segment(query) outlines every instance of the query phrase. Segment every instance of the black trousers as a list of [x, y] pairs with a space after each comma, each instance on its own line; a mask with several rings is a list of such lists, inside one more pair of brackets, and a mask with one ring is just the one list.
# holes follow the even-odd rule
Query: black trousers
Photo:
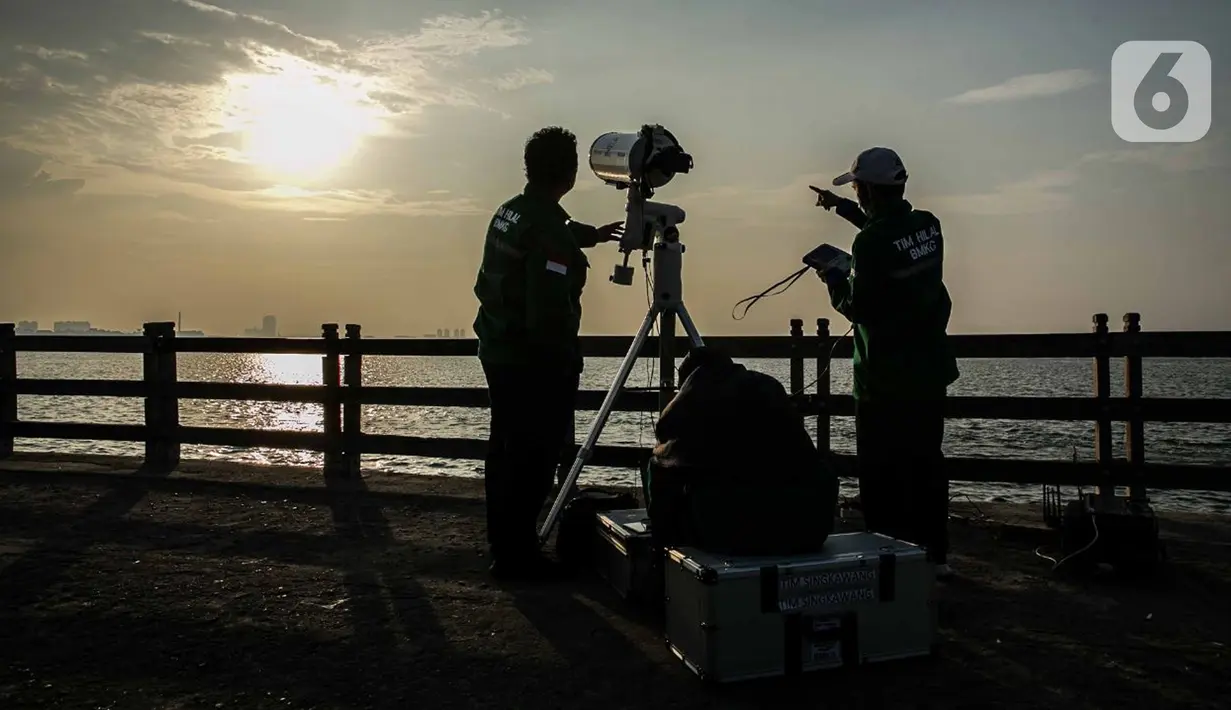
[[856, 401], [856, 437], [860, 499], [867, 529], [914, 543], [926, 549], [930, 560], [937, 564], [945, 564], [948, 551], [948, 482], [942, 450], [945, 422], [943, 414], [944, 397], [923, 400]]
[[514, 561], [537, 552], [537, 520], [551, 488], [563, 445], [572, 427], [578, 376], [560, 367], [482, 364], [483, 366], [488, 385], [491, 417], [488, 449], [484, 471], [488, 544], [493, 559]]

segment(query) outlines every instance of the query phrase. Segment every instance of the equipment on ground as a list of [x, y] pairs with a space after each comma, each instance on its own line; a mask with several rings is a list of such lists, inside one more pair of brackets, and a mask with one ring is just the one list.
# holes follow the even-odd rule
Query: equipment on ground
[[666, 631], [670, 651], [703, 680], [719, 683], [776, 676], [792, 676], [810, 671], [930, 655], [936, 641], [936, 612], [932, 597], [936, 576], [921, 547], [877, 533], [856, 532], [831, 535], [819, 553], [786, 557], [732, 557], [709, 554], [692, 548], [669, 549], [665, 563]]
[[1094, 492], [1080, 492], [1076, 500], [1064, 501], [1058, 486], [1044, 486], [1044, 518], [1049, 527], [1060, 529], [1061, 554], [1053, 566], [1054, 570], [1088, 571], [1100, 564], [1110, 565], [1117, 573], [1127, 576], [1146, 576], [1153, 573], [1166, 556], [1163, 544], [1159, 537], [1158, 522], [1144, 487], [1097, 487]]
[[557, 558], [566, 566], [576, 571], [593, 568], [596, 555], [607, 552], [601, 549], [600, 537], [596, 528], [596, 516], [607, 511], [632, 509], [638, 506], [637, 498], [629, 492], [613, 492], [591, 487], [579, 490], [563, 509], [560, 519], [560, 529], [556, 542]]
[[664, 596], [663, 581], [662, 552], [654, 543], [650, 528], [651, 524], [646, 507], [604, 511], [591, 520], [591, 524], [596, 525], [599, 539], [599, 553], [595, 559], [595, 569], [622, 598], [650, 612], [661, 611]]
[[[591, 146], [590, 164], [595, 175], [608, 184], [629, 191], [625, 230], [619, 246], [625, 262], [617, 266], [610, 280], [621, 285], [631, 285], [633, 268], [627, 266], [629, 254], [635, 250], [643, 251], [643, 263], [652, 257], [652, 302], [624, 358], [570, 470], [539, 532], [540, 545], [545, 545], [561, 512], [571, 495], [582, 469], [591, 456], [620, 391], [624, 386], [653, 326], [659, 324], [660, 361], [674, 363], [675, 322], [678, 317], [694, 348], [702, 346], [703, 341], [684, 304], [682, 293], [682, 256], [684, 249], [677, 225], [684, 221], [686, 213], [678, 206], [648, 201], [655, 189], [669, 182], [676, 173], [687, 172], [692, 168], [692, 159], [669, 132], [657, 125], [645, 125], [638, 134], [616, 133], [605, 134]], [[673, 390], [674, 367], [660, 368], [660, 391]]]

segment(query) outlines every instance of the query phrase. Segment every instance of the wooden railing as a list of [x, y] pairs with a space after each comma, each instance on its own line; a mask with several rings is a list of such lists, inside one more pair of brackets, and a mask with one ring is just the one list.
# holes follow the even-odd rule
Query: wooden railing
[[[322, 326], [322, 338], [175, 337], [173, 323], [147, 323], [141, 336], [16, 335], [13, 324], [0, 324], [0, 457], [12, 455], [15, 438], [81, 439], [144, 442], [146, 465], [159, 469], [177, 466], [182, 444], [313, 450], [324, 454], [326, 471], [355, 476], [363, 453], [481, 460], [487, 447], [484, 440], [375, 434], [360, 431], [362, 405], [486, 407], [487, 396], [484, 388], [365, 386], [362, 382], [363, 356], [475, 356], [475, 340], [362, 338], [360, 325], [347, 324], [343, 336], [335, 323]], [[948, 459], [951, 480], [1076, 485], [1143, 485], [1154, 488], [1231, 491], [1231, 466], [1145, 463], [1144, 422], [1231, 422], [1231, 399], [1147, 398], [1142, 395], [1142, 357], [1231, 358], [1231, 332], [1141, 332], [1138, 314], [1125, 314], [1123, 332], [1111, 332], [1106, 314], [1095, 314], [1093, 333], [964, 335], [950, 336], [958, 358], [1092, 358], [1094, 363], [1094, 390], [1091, 397], [949, 397], [946, 415], [951, 418], [1094, 421], [1095, 459], [1088, 462], [974, 458]], [[830, 417], [854, 415], [852, 396], [830, 392], [829, 358], [851, 358], [852, 339], [831, 336], [828, 319], [818, 319], [815, 334], [805, 334], [802, 320], [792, 320], [789, 336], [707, 337], [705, 342], [741, 359], [789, 359], [791, 388], [803, 416], [816, 416], [818, 447], [830, 451]], [[296, 385], [184, 382], [177, 378], [178, 353], [292, 353], [322, 355], [322, 385]], [[179, 423], [179, 400], [206, 399], [320, 403], [324, 409], [323, 431], [289, 431], [183, 426]], [[142, 353], [145, 377], [139, 381], [17, 378], [16, 352], [70, 352]], [[65, 395], [145, 398], [144, 425], [19, 421], [17, 395]], [[628, 446], [598, 446], [589, 464], [633, 468], [642, 464], [648, 451]], [[631, 343], [630, 337], [583, 337], [586, 357], [623, 357]], [[619, 411], [657, 411], [662, 401], [656, 392], [622, 392], [614, 408]], [[1112, 397], [1109, 372], [1112, 358], [1123, 359], [1125, 390], [1122, 397]], [[600, 390], [583, 390], [578, 397], [578, 409], [597, 410], [606, 394]], [[1124, 422], [1126, 456], [1112, 456], [1112, 422]], [[649, 338], [639, 356], [661, 357], [657, 338]], [[673, 367], [663, 368], [662, 386], [671, 392]], [[815, 388], [806, 394], [809, 364], [815, 369]], [[675, 338], [673, 353], [686, 352], [687, 339]]]

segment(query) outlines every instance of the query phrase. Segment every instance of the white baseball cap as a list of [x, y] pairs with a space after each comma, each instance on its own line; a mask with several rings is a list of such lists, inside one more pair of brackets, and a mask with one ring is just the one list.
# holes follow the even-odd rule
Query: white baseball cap
[[832, 185], [841, 186], [856, 180], [870, 184], [885, 185], [902, 185], [906, 183], [908, 175], [901, 159], [894, 150], [883, 147], [872, 147], [860, 153], [853, 162], [849, 171], [833, 179]]

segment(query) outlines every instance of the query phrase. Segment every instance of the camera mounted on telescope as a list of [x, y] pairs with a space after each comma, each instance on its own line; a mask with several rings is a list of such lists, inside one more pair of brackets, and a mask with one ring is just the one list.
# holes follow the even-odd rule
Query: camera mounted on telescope
[[633, 269], [627, 265], [632, 251], [648, 252], [659, 242], [670, 245], [682, 252], [683, 245], [678, 244], [678, 224], [685, 220], [685, 212], [677, 206], [649, 201], [656, 189], [667, 185], [677, 173], [688, 173], [693, 166], [692, 156], [685, 152], [672, 134], [660, 125], [645, 124], [638, 133], [609, 132], [595, 140], [590, 149], [590, 166], [593, 173], [603, 182], [620, 190], [629, 189], [624, 234], [620, 241], [619, 250], [624, 256], [622, 265], [616, 265], [610, 280], [618, 285], [632, 285]]

